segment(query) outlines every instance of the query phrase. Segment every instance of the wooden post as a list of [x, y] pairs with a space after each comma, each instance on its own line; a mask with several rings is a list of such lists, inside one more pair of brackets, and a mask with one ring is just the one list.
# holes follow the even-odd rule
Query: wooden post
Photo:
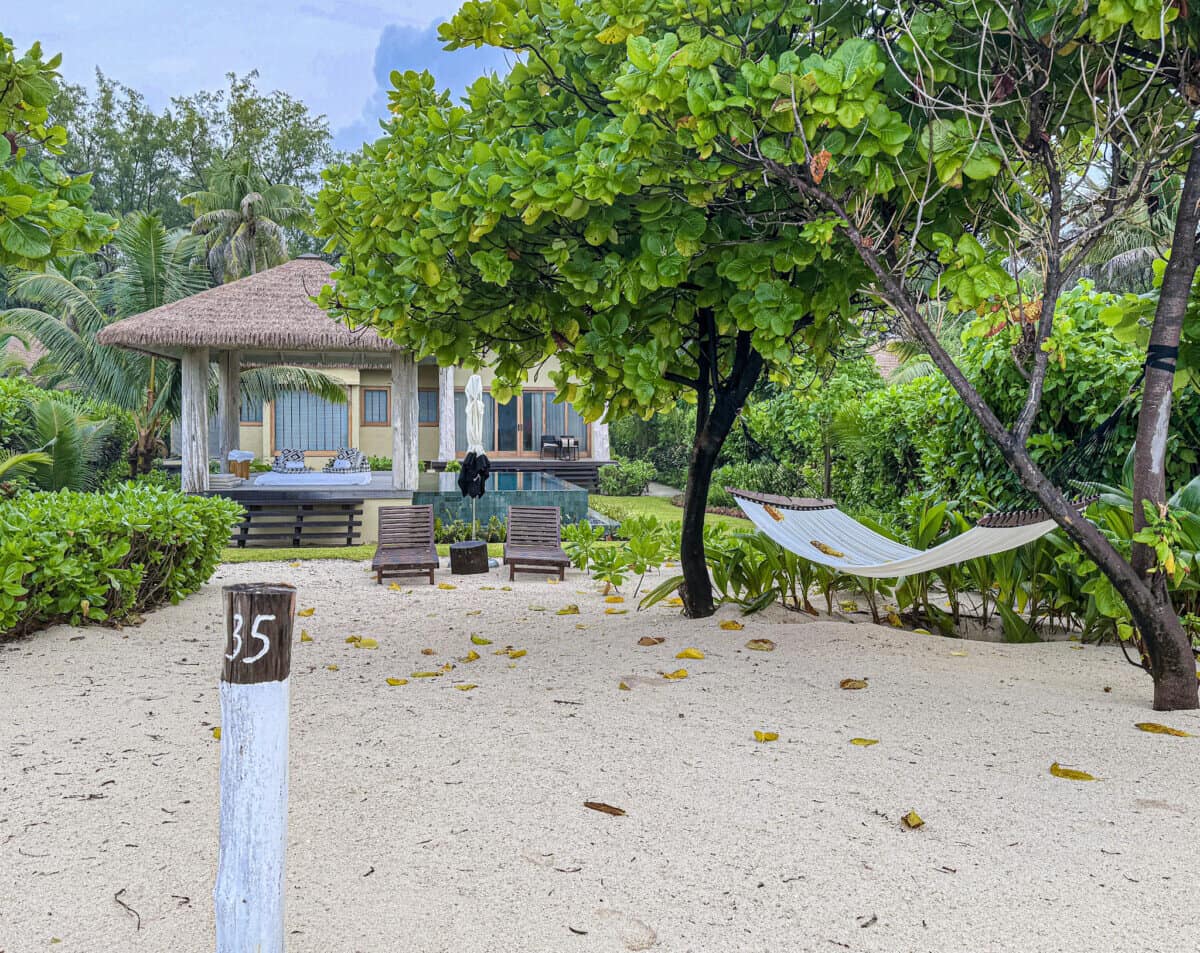
[[284, 953], [284, 890], [288, 781], [288, 720], [291, 644], [297, 593], [293, 587], [279, 584], [242, 584], [222, 588], [227, 635], [221, 679], [220, 824], [218, 866], [214, 897], [216, 920], [217, 953]]
[[392, 462], [393, 488], [400, 490], [415, 490], [417, 486], [419, 462], [418, 440], [419, 436], [418, 411], [417, 368], [410, 352], [394, 352], [391, 359], [393, 442], [393, 458]]
[[181, 361], [182, 386], [181, 431], [181, 490], [186, 493], [202, 493], [208, 489], [209, 450], [208, 445], [208, 375], [209, 353], [207, 348], [192, 348], [184, 351]]
[[456, 370], [452, 367], [440, 367], [438, 400], [439, 414], [439, 444], [438, 457], [439, 461], [449, 461], [456, 459], [456, 424], [454, 379]]
[[218, 356], [219, 377], [218, 392], [219, 450], [219, 468], [222, 473], [230, 472], [228, 455], [231, 451], [240, 450], [240, 406], [241, 402], [240, 375], [241, 354], [236, 351], [221, 351]]

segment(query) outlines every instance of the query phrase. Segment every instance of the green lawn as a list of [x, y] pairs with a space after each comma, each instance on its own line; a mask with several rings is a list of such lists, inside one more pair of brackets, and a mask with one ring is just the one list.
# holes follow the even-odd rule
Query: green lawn
[[[666, 522], [682, 520], [682, 509], [672, 504], [668, 498], [647, 496], [629, 497], [614, 497], [591, 495], [588, 503], [600, 513], [615, 519], [625, 516], [649, 515]], [[706, 524], [723, 524], [736, 531], [750, 531], [754, 528], [752, 523], [747, 519], [708, 514], [706, 518]]]
[[[237, 548], [229, 546], [222, 551], [221, 561], [227, 563], [265, 562], [278, 561], [289, 562], [298, 561], [340, 559], [359, 561], [370, 560], [374, 555], [376, 547], [372, 544], [367, 545], [332, 547]], [[488, 544], [489, 555], [499, 559], [503, 554], [503, 544]], [[439, 555], [446, 556], [450, 553], [448, 544], [439, 544], [437, 548]]]

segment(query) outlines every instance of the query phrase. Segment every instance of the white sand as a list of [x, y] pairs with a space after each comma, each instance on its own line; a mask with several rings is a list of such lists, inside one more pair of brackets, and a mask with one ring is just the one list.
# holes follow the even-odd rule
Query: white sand
[[[696, 953], [827, 951], [1191, 951], [1200, 945], [1198, 785], [1200, 740], [1139, 733], [1133, 723], [1150, 719], [1200, 734], [1200, 715], [1149, 712], [1150, 683], [1112, 649], [968, 643], [843, 622], [783, 623], [779, 612], [729, 633], [712, 620], [689, 622], [669, 608], [612, 616], [584, 576], [554, 586], [533, 575], [506, 592], [478, 588], [507, 585], [495, 572], [444, 591], [413, 585], [411, 595], [373, 586], [358, 563], [226, 566], [203, 592], [125, 632], [61, 627], [0, 648], [0, 951], [194, 953], [213, 950], [212, 889], [216, 857], [217, 741], [220, 583], [283, 578], [299, 586], [313, 643], [295, 646], [293, 677], [288, 923], [291, 953], [561, 953], [647, 949]], [[467, 653], [472, 630], [497, 643], [445, 677], [391, 688], [383, 682]], [[1059, 780], [1047, 772], [1054, 760], [1099, 776], [1095, 784]], [[582, 807], [589, 798], [621, 806], [629, 816], [610, 817]], [[357, 650], [342, 641], [348, 633], [376, 637], [378, 651]], [[899, 818], [913, 808], [928, 822], [918, 831], [903, 830]], [[674, 654], [690, 644], [708, 653], [703, 661], [676, 662]], [[745, 651], [751, 636], [776, 640], [773, 654]], [[490, 651], [508, 643], [529, 651], [515, 663]], [[868, 677], [866, 691], [839, 690], [846, 676]], [[668, 683], [655, 674], [682, 666], [691, 677]], [[774, 744], [755, 743], [755, 728], [779, 732]], [[648, 632], [667, 639], [655, 649], [635, 645]], [[554, 611], [573, 601], [582, 615], [559, 617]], [[855, 736], [881, 739], [875, 747], [852, 746]], [[479, 684], [471, 693], [452, 690], [463, 679]]]

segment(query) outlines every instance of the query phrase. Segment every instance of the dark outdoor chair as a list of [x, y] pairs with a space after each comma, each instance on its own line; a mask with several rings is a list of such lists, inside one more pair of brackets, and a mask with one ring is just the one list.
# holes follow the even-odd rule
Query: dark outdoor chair
[[516, 571], [536, 571], [557, 570], [559, 579], [565, 579], [565, 569], [571, 564], [561, 545], [561, 513], [559, 507], [547, 506], [513, 506], [508, 509], [507, 539], [504, 551], [504, 559], [510, 570], [510, 580], [515, 579]]
[[542, 434], [540, 441], [540, 459], [545, 459], [547, 451], [550, 451], [552, 457], [556, 459], [560, 456], [561, 448], [561, 444], [558, 437], [548, 434]]
[[564, 435], [559, 437], [560, 453], [560, 458], [567, 460], [579, 460], [579, 438], [569, 435]]
[[434, 519], [432, 505], [411, 505], [394, 507], [381, 507], [379, 511], [378, 548], [372, 563], [372, 571], [376, 574], [377, 583], [381, 584], [385, 576], [428, 575], [429, 585], [434, 584], [434, 573], [439, 564], [434, 538]]

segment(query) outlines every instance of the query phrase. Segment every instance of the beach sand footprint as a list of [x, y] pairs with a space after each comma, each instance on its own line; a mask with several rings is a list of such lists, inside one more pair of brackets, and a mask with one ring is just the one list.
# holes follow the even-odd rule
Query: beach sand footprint
[[626, 949], [632, 951], [642, 951], [651, 949], [657, 942], [657, 934], [653, 929], [641, 920], [621, 911], [608, 908], [600, 908], [595, 911], [595, 915], [621, 942]]

